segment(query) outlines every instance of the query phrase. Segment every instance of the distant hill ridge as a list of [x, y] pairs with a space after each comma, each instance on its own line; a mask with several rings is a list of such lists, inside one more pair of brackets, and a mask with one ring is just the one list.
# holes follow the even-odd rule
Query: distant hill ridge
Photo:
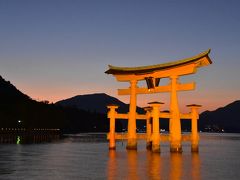
[[[129, 104], [126, 104], [114, 97], [108, 95], [104, 93], [96, 93], [94, 94], [78, 95], [70, 98], [68, 99], [62, 100], [55, 103], [56, 105], [60, 105], [66, 107], [72, 107], [85, 110], [92, 112], [104, 113], [105, 115], [107, 112], [107, 105], [111, 104], [115, 104], [119, 106], [118, 110], [117, 111], [121, 113], [127, 113], [129, 108]], [[143, 113], [144, 111], [142, 108], [138, 107], [137, 106], [137, 110], [139, 113]]]
[[200, 127], [201, 129], [205, 129], [211, 131], [215, 131], [234, 132], [240, 132], [240, 99], [229, 104], [224, 107], [219, 108], [213, 111], [206, 111], [200, 114], [200, 123], [199, 121]]
[[[199, 124], [199, 128], [201, 131], [218, 132], [240, 132], [240, 102], [239, 100], [213, 111], [206, 111], [200, 114]], [[108, 109], [106, 108], [108, 104], [116, 104], [120, 106], [117, 112], [126, 113], [129, 111], [129, 105], [122, 102], [116, 98], [108, 95], [104, 93], [98, 93], [94, 94], [80, 95], [74, 97], [57, 102], [56, 104], [66, 107], [74, 107], [79, 109], [83, 109], [91, 112], [95, 112], [106, 113]], [[190, 129], [191, 125], [182, 120], [182, 129]], [[144, 113], [143, 109], [138, 107], [138, 113]]]
[[1, 102], [2, 101], [9, 101], [7, 102], [14, 100], [30, 100], [30, 97], [26, 95], [20, 91], [13, 85], [9, 82], [11, 81], [7, 81], [0, 76], [0, 93], [2, 96]]

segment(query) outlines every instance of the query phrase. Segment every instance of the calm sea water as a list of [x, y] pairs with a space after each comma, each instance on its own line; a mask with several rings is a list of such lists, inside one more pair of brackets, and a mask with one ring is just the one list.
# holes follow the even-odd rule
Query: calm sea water
[[145, 150], [145, 142], [141, 141], [138, 145], [138, 151], [125, 151], [126, 142], [117, 142], [117, 151], [108, 151], [108, 143], [99, 136], [87, 136], [83, 135], [67, 137], [61, 140], [49, 143], [31, 144], [0, 144], [0, 179], [45, 179], [53, 180], [57, 179], [118, 179], [205, 179], [213, 180], [218, 179], [240, 179], [240, 134], [201, 134], [200, 150], [199, 154], [191, 154], [190, 149], [190, 143], [183, 144], [183, 154], [170, 154], [168, 144], [161, 144], [161, 154], [155, 154]]

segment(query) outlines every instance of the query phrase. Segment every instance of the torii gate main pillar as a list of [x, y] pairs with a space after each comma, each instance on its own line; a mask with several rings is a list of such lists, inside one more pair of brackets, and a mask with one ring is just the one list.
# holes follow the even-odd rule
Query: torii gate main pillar
[[137, 145], [136, 128], [136, 100], [137, 96], [136, 95], [137, 81], [135, 80], [131, 80], [130, 83], [130, 100], [129, 111], [128, 128], [128, 140], [126, 148], [129, 149], [137, 149]]
[[182, 152], [181, 139], [181, 129], [180, 114], [178, 102], [177, 91], [177, 84], [178, 76], [172, 76], [170, 77], [171, 81], [171, 91], [170, 110], [171, 114], [170, 119], [170, 125], [169, 129], [170, 133], [170, 151], [173, 152]]

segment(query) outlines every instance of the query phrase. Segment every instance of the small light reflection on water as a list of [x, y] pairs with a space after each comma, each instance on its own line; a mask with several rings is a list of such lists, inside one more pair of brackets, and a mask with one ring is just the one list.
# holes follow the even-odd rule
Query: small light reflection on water
[[17, 139], [16, 144], [20, 144], [21, 140], [20, 136], [17, 136]]
[[0, 134], [0, 144], [32, 144], [37, 143], [52, 142], [60, 140], [60, 138], [61, 138], [59, 134], [37, 134], [33, 135], [23, 134], [17, 135], [19, 134]]

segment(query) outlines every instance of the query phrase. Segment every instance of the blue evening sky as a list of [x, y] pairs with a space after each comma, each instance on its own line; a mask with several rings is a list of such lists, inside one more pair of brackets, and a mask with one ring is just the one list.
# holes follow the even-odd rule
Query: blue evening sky
[[[16, 87], [34, 99], [55, 101], [81, 94], [103, 92], [116, 97], [128, 103], [128, 97], [117, 96], [117, 88], [129, 87], [128, 83], [119, 83], [110, 75], [104, 74], [108, 64], [119, 66], [137, 66], [157, 64], [190, 57], [211, 48], [210, 56], [213, 62], [210, 66], [202, 68], [194, 75], [179, 79], [184, 82], [196, 81], [197, 87], [195, 91], [183, 92], [178, 96], [181, 109], [188, 103], [198, 103], [204, 106], [202, 110], [213, 110], [239, 99], [240, 85], [240, 62], [239, 58], [240, 48], [240, 2], [236, 0], [180, 0], [68, 0], [0, 0], [0, 75], [7, 80], [11, 81]], [[139, 95], [139, 105], [144, 106], [148, 101], [155, 100], [167, 102], [164, 108], [168, 109], [169, 99], [169, 94]]]

